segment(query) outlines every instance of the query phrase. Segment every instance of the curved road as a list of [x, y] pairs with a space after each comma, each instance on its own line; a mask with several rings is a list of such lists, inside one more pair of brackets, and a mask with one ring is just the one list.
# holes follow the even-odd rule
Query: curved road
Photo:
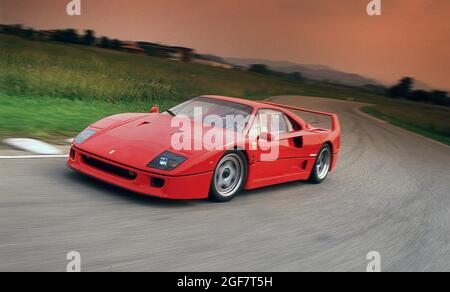
[[68, 170], [60, 159], [0, 160], [0, 271], [65, 271], [67, 252], [74, 250], [82, 253], [82, 271], [365, 271], [368, 263], [365, 256], [371, 251], [378, 251], [382, 256], [382, 271], [450, 271], [450, 148], [367, 117], [357, 111], [360, 104], [327, 99], [296, 97], [279, 97], [278, 102], [336, 112], [340, 115], [344, 130], [342, 156], [338, 169], [321, 186], [298, 182], [246, 192], [229, 204], [216, 204], [205, 201], [169, 201], [143, 197], [90, 179]]

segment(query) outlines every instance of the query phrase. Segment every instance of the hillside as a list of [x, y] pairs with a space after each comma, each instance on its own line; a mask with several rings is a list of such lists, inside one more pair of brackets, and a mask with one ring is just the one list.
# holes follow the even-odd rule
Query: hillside
[[285, 73], [300, 72], [305, 77], [314, 80], [321, 81], [325, 81], [325, 80], [351, 86], [362, 86], [370, 84], [375, 85], [380, 85], [380, 83], [376, 81], [357, 74], [353, 74], [339, 71], [327, 66], [323, 65], [300, 64], [284, 61], [276, 61], [261, 59], [230, 58], [229, 58], [224, 59], [230, 63], [236, 65], [247, 67], [253, 64], [265, 64], [273, 70]]

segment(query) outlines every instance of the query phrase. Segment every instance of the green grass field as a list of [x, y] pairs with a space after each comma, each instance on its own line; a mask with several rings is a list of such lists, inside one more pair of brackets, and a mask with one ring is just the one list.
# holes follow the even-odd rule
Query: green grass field
[[[449, 139], [449, 109], [419, 104], [413, 107], [408, 103], [397, 102], [371, 94], [362, 89], [311, 81], [297, 83], [277, 77], [179, 62], [158, 58], [90, 47], [48, 42], [33, 41], [0, 34], [0, 137], [20, 136], [35, 137], [50, 140], [61, 137], [70, 137], [94, 121], [102, 117], [121, 112], [138, 111], [148, 111], [150, 107], [156, 104], [163, 108], [167, 108], [189, 98], [205, 94], [214, 94], [257, 99], [261, 99], [276, 95], [304, 95], [354, 100], [375, 103], [376, 107], [366, 110], [370, 113], [388, 120], [401, 111], [401, 122], [394, 122], [401, 126], [447, 143]], [[423, 121], [427, 124], [423, 127], [419, 121]], [[415, 126], [421, 125], [420, 132]]]
[[372, 106], [364, 107], [363, 111], [376, 117], [384, 120], [390, 123], [421, 135], [435, 140], [445, 144], [450, 145], [450, 111], [448, 108], [412, 102], [399, 102], [389, 103], [379, 104]]

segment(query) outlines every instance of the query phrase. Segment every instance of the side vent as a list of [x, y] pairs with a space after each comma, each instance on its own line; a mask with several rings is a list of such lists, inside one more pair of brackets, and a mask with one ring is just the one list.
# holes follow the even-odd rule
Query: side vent
[[294, 140], [294, 143], [295, 147], [299, 148], [303, 148], [303, 137], [297, 137], [295, 138], [294, 138], [293, 142]]
[[308, 161], [306, 160], [304, 160], [301, 164], [301, 168], [302, 170], [306, 170], [308, 165]]

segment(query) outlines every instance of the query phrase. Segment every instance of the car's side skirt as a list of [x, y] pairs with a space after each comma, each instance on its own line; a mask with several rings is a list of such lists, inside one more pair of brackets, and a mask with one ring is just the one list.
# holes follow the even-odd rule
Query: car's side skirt
[[298, 169], [293, 170], [292, 168], [288, 171], [284, 169], [278, 171], [272, 175], [267, 175], [266, 167], [270, 167], [270, 162], [259, 162], [249, 165], [249, 171], [248, 178], [246, 184], [244, 188], [248, 190], [273, 185], [294, 181], [301, 180], [305, 180], [309, 179], [313, 165], [314, 165], [315, 158], [311, 157], [312, 158], [296, 159], [294, 165], [298, 164]]

